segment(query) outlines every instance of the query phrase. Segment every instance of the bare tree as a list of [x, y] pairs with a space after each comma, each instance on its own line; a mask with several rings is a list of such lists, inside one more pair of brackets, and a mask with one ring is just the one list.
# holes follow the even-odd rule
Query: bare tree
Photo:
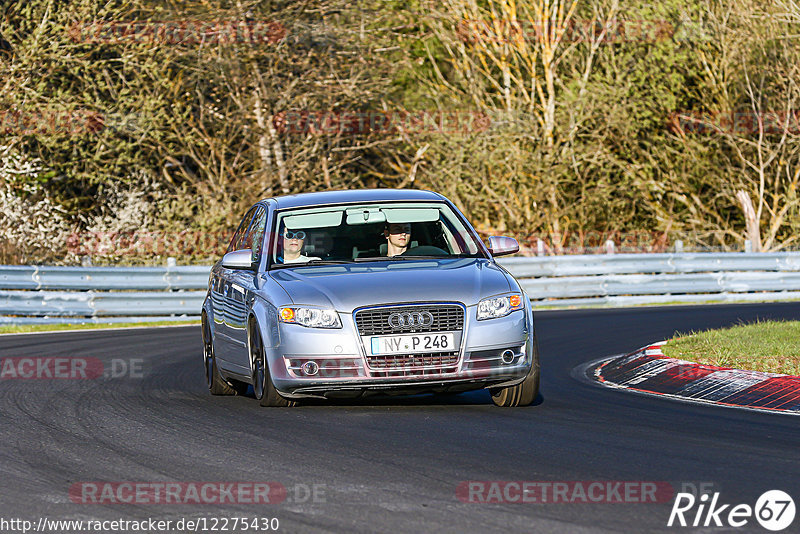
[[[764, 40], [763, 35], [778, 35], [785, 31], [785, 23], [774, 8], [765, 12], [759, 3], [719, 4], [708, 20], [722, 52], [713, 57], [702, 56], [712, 91], [707, 97], [708, 110], [683, 117], [684, 125], [700, 135], [701, 140], [719, 144], [721, 179], [718, 192], [727, 196], [729, 205], [739, 205], [744, 223], [743, 231], [736, 221], [720, 218], [708, 204], [708, 198], [690, 200], [694, 209], [702, 210], [705, 215], [697, 224], [709, 228], [716, 227], [715, 233], [735, 236], [740, 243], [746, 239], [750, 242], [754, 251], [773, 251], [792, 245], [798, 239], [794, 230], [800, 205], [796, 191], [800, 177], [800, 131], [798, 127], [800, 55], [793, 39]], [[699, 144], [695, 150], [708, 150]], [[798, 5], [790, 0], [789, 7]]]

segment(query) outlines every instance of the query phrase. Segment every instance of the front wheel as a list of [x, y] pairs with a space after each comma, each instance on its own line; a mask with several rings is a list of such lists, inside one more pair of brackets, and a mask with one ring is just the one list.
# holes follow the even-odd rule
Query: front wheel
[[256, 325], [251, 323], [250, 334], [250, 342], [253, 377], [253, 387], [255, 396], [259, 401], [261, 406], [272, 407], [291, 407], [296, 405], [297, 403], [280, 395], [272, 382], [268, 364], [263, 344]]
[[509, 407], [528, 406], [533, 402], [538, 394], [539, 386], [540, 367], [537, 340], [534, 334], [532, 360], [532, 365], [528, 374], [522, 382], [514, 386], [490, 389], [490, 391], [494, 404], [501, 407]]

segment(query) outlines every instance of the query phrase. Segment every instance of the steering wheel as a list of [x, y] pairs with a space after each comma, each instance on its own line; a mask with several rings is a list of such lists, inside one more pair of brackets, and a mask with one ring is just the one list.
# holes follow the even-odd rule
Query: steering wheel
[[411, 247], [401, 254], [401, 256], [407, 255], [412, 256], [418, 255], [423, 256], [449, 256], [450, 253], [440, 248], [434, 246], [424, 245], [420, 245], [422, 246]]

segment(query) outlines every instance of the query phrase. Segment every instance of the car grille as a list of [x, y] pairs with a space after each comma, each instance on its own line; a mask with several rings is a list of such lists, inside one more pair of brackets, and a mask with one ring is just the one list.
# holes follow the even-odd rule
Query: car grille
[[370, 376], [380, 378], [419, 377], [433, 378], [443, 375], [457, 372], [459, 356], [458, 351], [448, 352], [432, 353], [412, 355], [398, 355], [368, 356], [367, 359]]
[[[461, 306], [454, 304], [427, 304], [423, 305], [404, 305], [360, 310], [355, 313], [355, 322], [360, 335], [364, 336], [409, 333], [440, 332], [445, 331], [459, 331], [463, 329], [464, 319], [464, 310]], [[434, 319], [430, 326], [409, 326], [394, 328], [388, 322], [389, 316], [394, 313], [422, 312], [423, 311], [430, 312]]]
[[453, 366], [457, 364], [459, 355], [457, 350], [456, 351], [444, 352], [417, 354], [412, 355], [400, 354], [373, 356], [368, 356], [367, 359], [369, 367], [376, 370], [401, 370], [416, 368], [425, 368], [434, 367]]

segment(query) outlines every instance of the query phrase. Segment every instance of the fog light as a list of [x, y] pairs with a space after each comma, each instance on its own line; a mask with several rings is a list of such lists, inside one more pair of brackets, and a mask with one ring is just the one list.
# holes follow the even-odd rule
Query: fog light
[[504, 351], [503, 351], [501, 355], [502, 362], [505, 364], [511, 364], [514, 360], [516, 356], [515, 355], [515, 354], [512, 350], [508, 349]]
[[310, 376], [316, 375], [319, 371], [319, 367], [317, 363], [313, 361], [306, 361], [301, 368], [304, 374]]

